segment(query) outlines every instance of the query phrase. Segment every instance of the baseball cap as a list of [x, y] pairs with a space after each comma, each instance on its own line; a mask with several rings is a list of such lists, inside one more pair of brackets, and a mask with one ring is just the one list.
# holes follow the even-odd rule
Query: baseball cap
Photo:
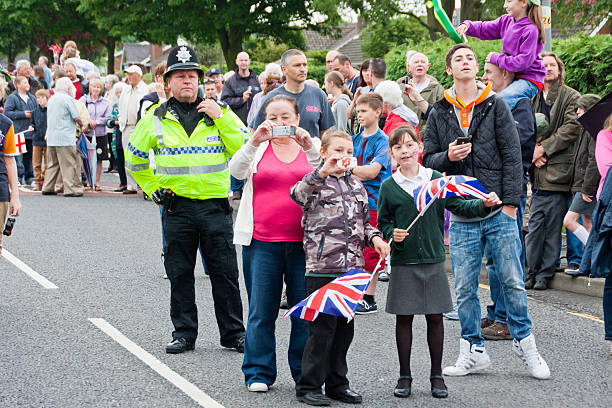
[[211, 76], [217, 74], [221, 74], [220, 70], [218, 68], [214, 67], [213, 66], [206, 74], [207, 76]]
[[136, 73], [140, 75], [141, 77], [143, 74], [143, 73], [140, 67], [136, 65], [132, 65], [126, 69], [125, 72], [128, 73]]

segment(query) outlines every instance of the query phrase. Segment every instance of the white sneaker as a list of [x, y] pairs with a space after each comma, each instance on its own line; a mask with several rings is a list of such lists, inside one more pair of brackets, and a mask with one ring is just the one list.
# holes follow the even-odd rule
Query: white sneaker
[[249, 384], [247, 387], [249, 392], [266, 392], [270, 389], [269, 388], [265, 383], [256, 382]]
[[443, 374], [449, 376], [463, 376], [478, 370], [485, 369], [491, 365], [490, 358], [484, 346], [475, 344], [470, 347], [470, 343], [466, 340], [462, 338], [460, 341], [460, 352], [456, 362], [453, 366], [448, 366], [443, 369]]
[[527, 367], [529, 372], [534, 378], [541, 379], [548, 379], [550, 376], [550, 371], [548, 365], [538, 352], [533, 334], [530, 334], [529, 336], [519, 342], [514, 338], [512, 347], [514, 352], [521, 358]]

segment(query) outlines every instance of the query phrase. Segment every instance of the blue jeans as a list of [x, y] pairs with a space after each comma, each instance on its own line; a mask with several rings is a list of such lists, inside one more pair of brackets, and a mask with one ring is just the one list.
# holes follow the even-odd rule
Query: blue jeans
[[[489, 278], [490, 296], [493, 303], [487, 307], [487, 318], [492, 321], [507, 324], [505, 301], [503, 294], [502, 287], [498, 275], [494, 272], [493, 254], [485, 253], [487, 260], [486, 266]], [[521, 246], [521, 252], [520, 256], [523, 280], [525, 273], [525, 245], [523, 233], [523, 217], [526, 205], [526, 198], [522, 198], [520, 205], [517, 209], [517, 221]]]
[[[277, 375], [276, 358], [275, 323], [279, 313], [279, 307], [284, 280], [286, 286], [287, 300], [290, 308], [306, 297], [305, 258], [302, 242], [266, 242], [253, 239], [250, 245], [243, 247], [243, 271], [249, 302], [249, 311], [245, 342], [245, 349], [242, 370], [245, 376], [245, 385], [260, 382], [269, 385], [274, 383]], [[297, 382], [301, 376], [302, 358], [303, 352], [308, 335], [308, 322], [292, 316], [288, 353], [288, 360], [292, 378]]]
[[233, 192], [237, 192], [241, 194], [242, 194], [243, 188], [246, 181], [247, 180], [239, 180], [235, 178], [232, 176], [230, 176], [230, 190]]
[[452, 222], [450, 229], [450, 254], [455, 281], [455, 287], [462, 338], [473, 344], [484, 344], [480, 326], [481, 308], [477, 293], [479, 276], [481, 268], [483, 254], [488, 253], [492, 259], [494, 267], [491, 271], [502, 285], [507, 312], [508, 328], [513, 338], [520, 341], [530, 335], [531, 323], [528, 313], [527, 299], [520, 261], [520, 241], [516, 220], [500, 211], [495, 216], [478, 222]]
[[609, 273], [605, 280], [604, 286], [603, 301], [604, 322], [605, 334], [605, 339], [612, 341], [612, 273]]
[[[584, 246], [580, 240], [570, 231], [566, 227], [566, 256], [567, 264], [574, 263], [580, 265], [584, 251]], [[582, 225], [582, 214], [577, 221]]]
[[538, 93], [538, 89], [536, 85], [529, 81], [524, 79], [517, 79], [512, 82], [509, 86], [496, 95], [505, 100], [511, 111], [515, 107], [517, 103], [520, 99], [525, 98], [531, 99]]

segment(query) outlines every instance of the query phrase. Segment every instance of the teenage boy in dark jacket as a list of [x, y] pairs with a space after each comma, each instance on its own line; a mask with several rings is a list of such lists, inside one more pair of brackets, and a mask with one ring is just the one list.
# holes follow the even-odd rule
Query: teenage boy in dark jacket
[[[476, 81], [478, 66], [475, 53], [467, 44], [458, 44], [451, 48], [446, 57], [446, 72], [453, 77], [454, 86], [445, 92], [445, 98], [437, 102], [429, 116], [424, 142], [423, 165], [451, 175], [460, 174], [476, 177], [489, 192], [496, 192], [502, 202], [502, 208], [494, 209], [487, 217], [468, 219], [453, 215], [450, 230], [450, 254], [454, 272], [459, 318], [461, 326], [460, 352], [455, 364], [444, 369], [443, 373], [448, 376], [462, 376], [490, 366], [490, 359], [485, 349], [480, 327], [480, 307], [477, 296], [478, 281], [484, 253], [492, 259], [496, 276], [502, 284], [507, 310], [509, 330], [514, 340], [512, 349], [526, 364], [529, 372], [534, 378], [543, 379], [550, 377], [550, 370], [537, 349], [528, 312], [526, 292], [524, 288], [520, 258], [521, 247], [516, 218], [522, 190], [522, 173], [520, 144], [518, 134], [508, 106], [491, 91], [490, 86]], [[457, 138], [469, 138], [465, 144], [462, 140]]]

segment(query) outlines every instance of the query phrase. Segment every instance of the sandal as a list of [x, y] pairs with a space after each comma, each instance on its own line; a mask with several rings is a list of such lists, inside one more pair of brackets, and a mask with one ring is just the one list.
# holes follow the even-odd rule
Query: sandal
[[94, 190], [97, 191], [102, 191], [101, 187], [99, 185], [95, 185]]
[[[431, 393], [433, 397], [438, 398], [447, 398], [448, 396], [448, 390], [446, 386], [445, 385], [443, 377], [440, 375], [432, 375], [430, 378], [430, 382], [432, 382], [431, 389]], [[438, 388], [434, 387], [432, 379], [433, 380], [441, 380], [444, 388]]]
[[[394, 396], [398, 398], [406, 398], [410, 396], [411, 395], [411, 391], [412, 377], [408, 376], [400, 376], [397, 384], [394, 390]], [[404, 388], [400, 388], [400, 382], [402, 381], [408, 381], [408, 386]]]

